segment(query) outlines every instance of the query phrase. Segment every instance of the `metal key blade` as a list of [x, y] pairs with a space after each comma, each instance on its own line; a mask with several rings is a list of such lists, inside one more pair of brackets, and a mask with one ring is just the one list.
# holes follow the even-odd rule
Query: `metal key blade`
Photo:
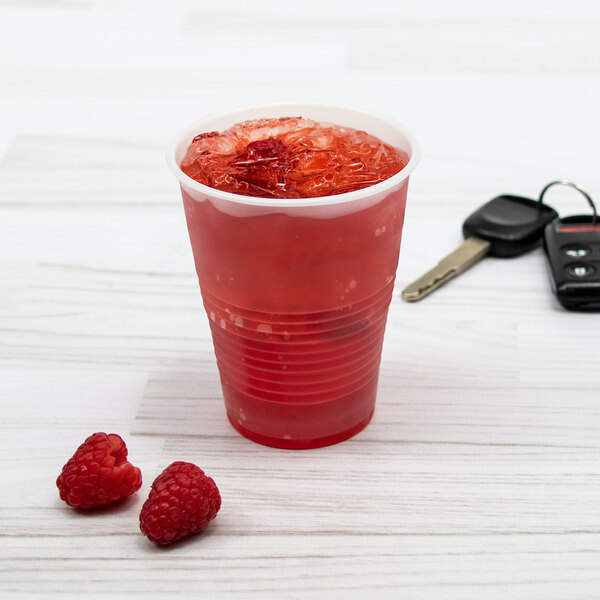
[[402, 297], [405, 301], [412, 302], [420, 300], [451, 279], [468, 269], [485, 256], [490, 248], [490, 242], [474, 237], [470, 237], [454, 251], [444, 258], [432, 269], [402, 290]]

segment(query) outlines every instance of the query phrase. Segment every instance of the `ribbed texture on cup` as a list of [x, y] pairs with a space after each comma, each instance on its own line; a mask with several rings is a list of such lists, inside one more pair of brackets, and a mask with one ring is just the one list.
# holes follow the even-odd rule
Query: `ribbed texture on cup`
[[209, 316], [217, 362], [223, 381], [241, 393], [266, 402], [292, 404], [313, 404], [329, 402], [355, 392], [378, 375], [387, 312], [393, 289], [392, 281], [379, 292], [359, 302], [330, 311], [300, 314], [276, 314], [251, 311], [227, 304], [203, 290], [204, 305]]

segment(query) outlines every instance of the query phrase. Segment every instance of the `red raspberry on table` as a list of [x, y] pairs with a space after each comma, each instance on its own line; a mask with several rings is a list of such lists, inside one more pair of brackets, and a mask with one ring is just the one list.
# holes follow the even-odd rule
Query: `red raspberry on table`
[[188, 462], [177, 461], [168, 466], [154, 481], [149, 495], [140, 512], [140, 529], [152, 541], [158, 544], [168, 544], [198, 532], [205, 528], [216, 516], [221, 506], [221, 499], [219, 491], [213, 479], [209, 477], [197, 466]]
[[109, 434], [98, 432], [89, 436], [65, 465], [56, 482], [61, 497], [69, 506], [85, 509], [93, 508], [109, 504], [127, 497], [139, 489], [142, 483], [141, 471], [127, 460], [128, 451], [125, 443], [119, 435], [113, 433]]

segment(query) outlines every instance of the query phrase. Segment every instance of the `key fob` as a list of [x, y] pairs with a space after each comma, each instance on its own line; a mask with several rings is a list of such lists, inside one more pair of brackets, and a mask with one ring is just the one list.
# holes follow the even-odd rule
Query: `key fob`
[[563, 307], [573, 310], [600, 310], [600, 222], [592, 215], [575, 215], [556, 219], [546, 226], [543, 241], [552, 290]]

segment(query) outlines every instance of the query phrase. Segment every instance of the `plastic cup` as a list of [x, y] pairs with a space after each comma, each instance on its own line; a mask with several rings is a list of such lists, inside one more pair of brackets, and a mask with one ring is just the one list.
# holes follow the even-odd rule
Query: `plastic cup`
[[[168, 152], [168, 163], [180, 184], [191, 243], [204, 304], [209, 320], [227, 415], [234, 428], [249, 439], [270, 446], [294, 449], [319, 447], [339, 442], [359, 433], [369, 422], [374, 410], [385, 325], [398, 262], [409, 175], [415, 167], [419, 152], [415, 138], [402, 126], [385, 117], [343, 106], [310, 105], [268, 105], [229, 112], [197, 122], [183, 130]], [[407, 152], [411, 160], [401, 172], [378, 184], [353, 192], [324, 197], [303, 199], [271, 199], [242, 196], [212, 189], [191, 179], [178, 168], [192, 139], [199, 133], [224, 129], [251, 118], [299, 116], [363, 130]]]

